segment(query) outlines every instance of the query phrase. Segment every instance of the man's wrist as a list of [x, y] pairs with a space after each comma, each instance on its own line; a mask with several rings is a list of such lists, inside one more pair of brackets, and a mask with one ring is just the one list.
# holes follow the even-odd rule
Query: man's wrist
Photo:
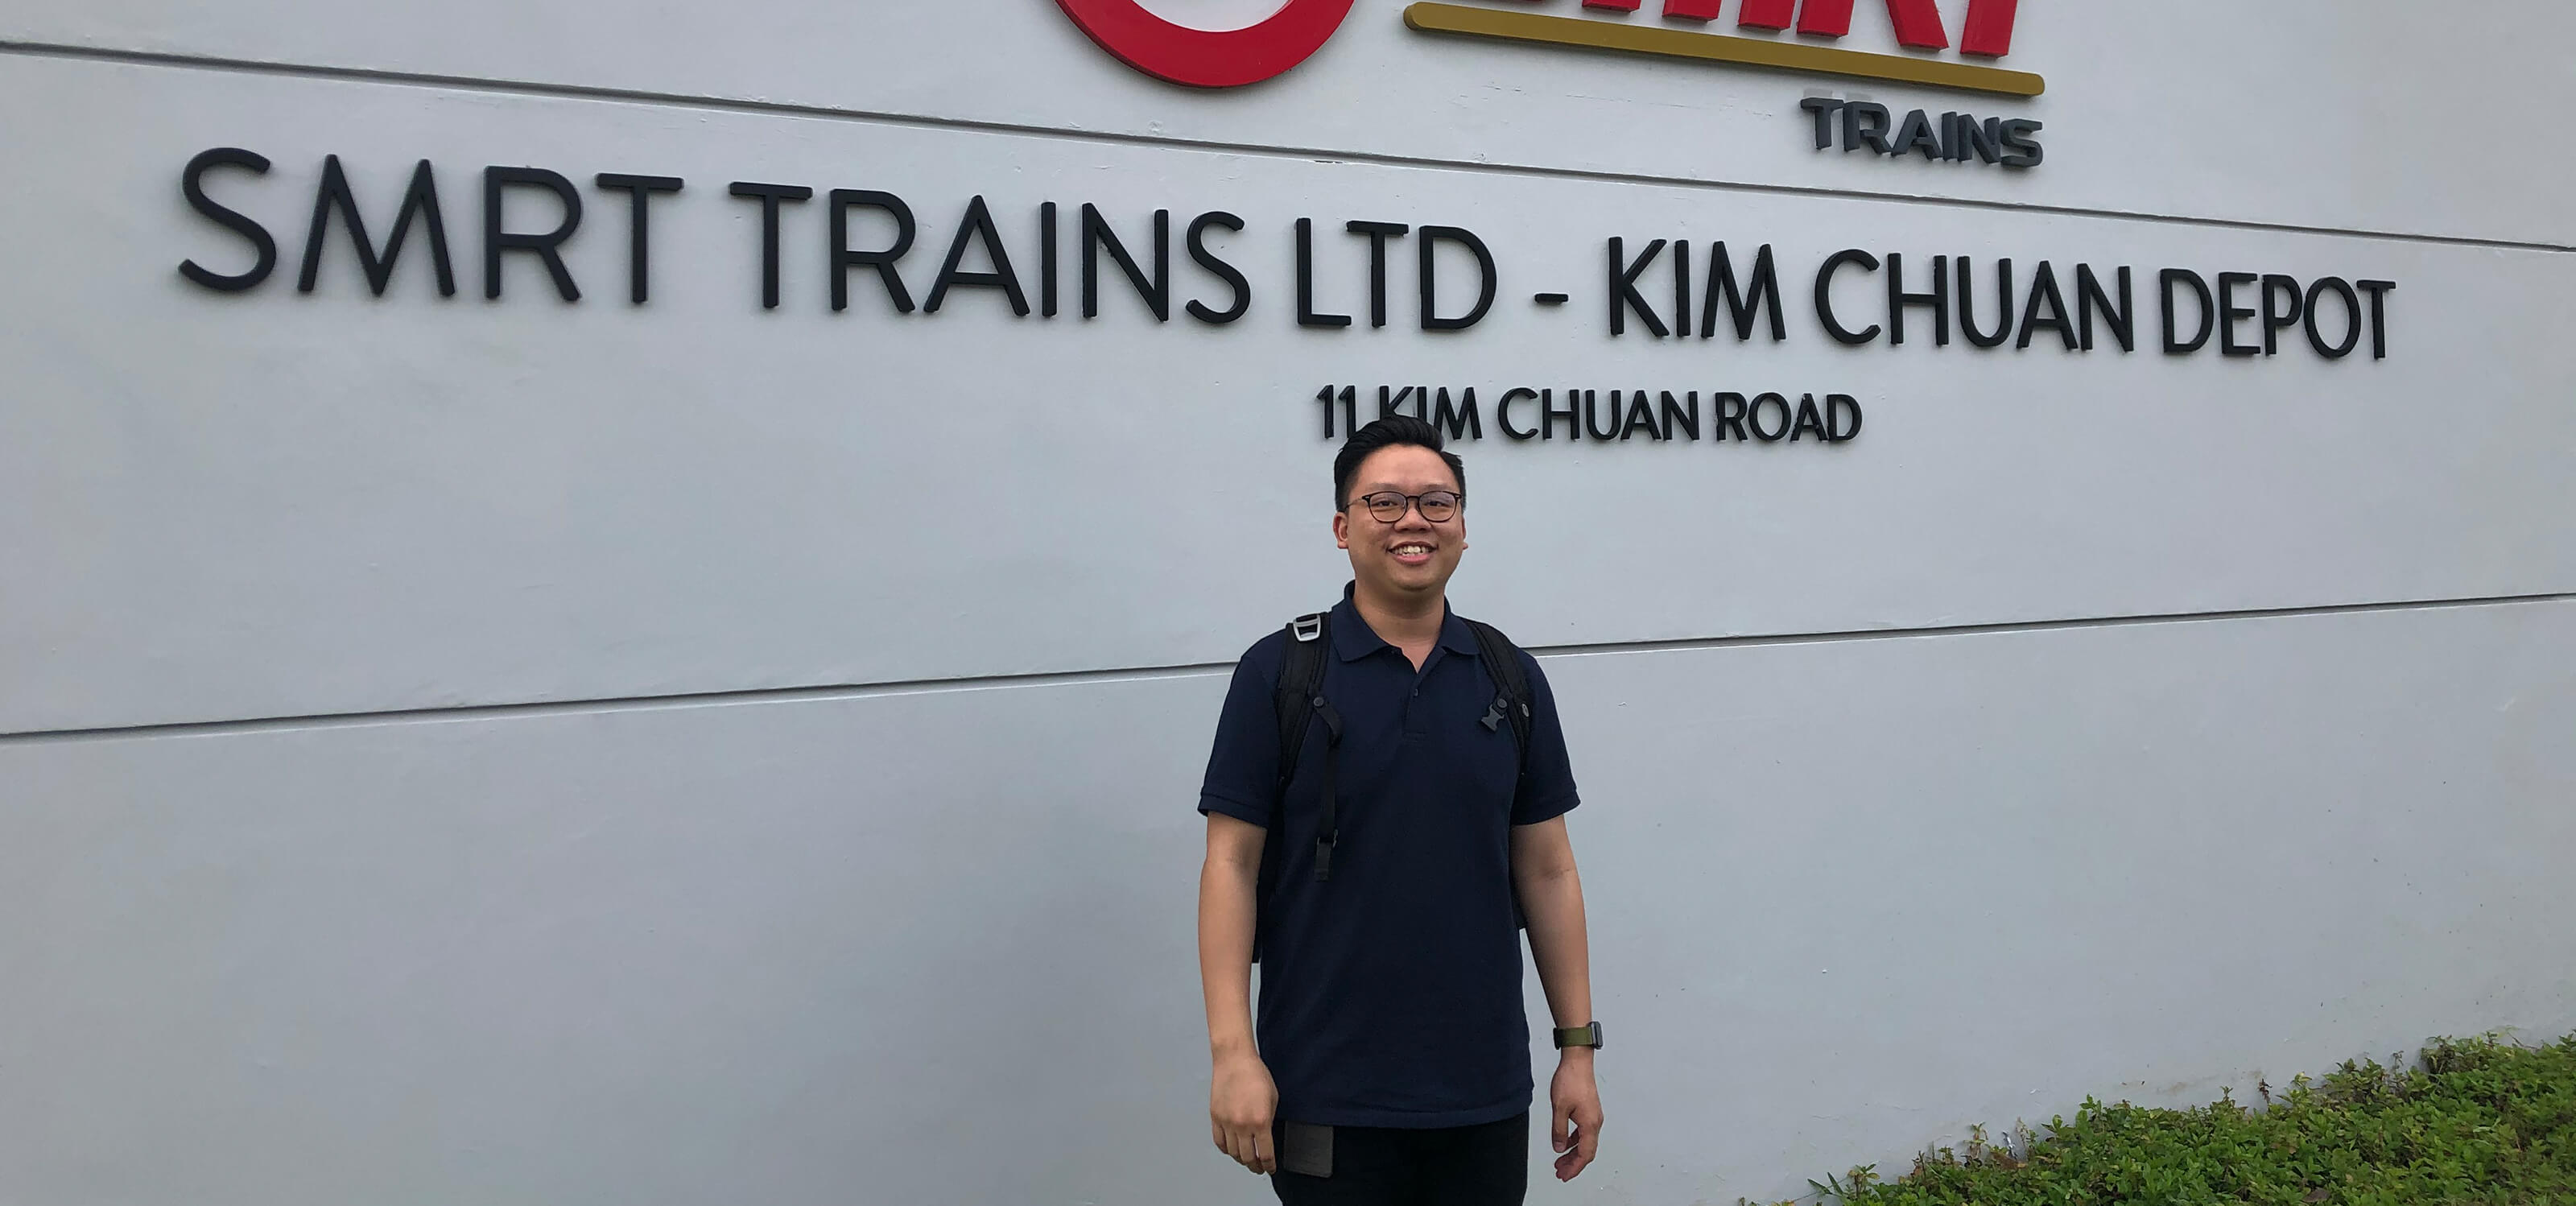
[[1222, 1063], [1232, 1059], [1257, 1056], [1257, 1046], [1249, 1036], [1228, 1036], [1211, 1040], [1211, 1057], [1214, 1062]]

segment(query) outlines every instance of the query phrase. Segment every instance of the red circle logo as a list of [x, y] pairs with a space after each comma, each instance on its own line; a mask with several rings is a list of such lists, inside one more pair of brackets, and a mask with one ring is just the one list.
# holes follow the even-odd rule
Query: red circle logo
[[1109, 52], [1136, 69], [1171, 82], [1203, 88], [1237, 87], [1272, 79], [1308, 59], [1339, 29], [1356, 0], [1288, 0], [1274, 15], [1250, 27], [1231, 31], [1205, 31], [1175, 24], [1148, 11], [1135, 0], [1057, 0], [1078, 26]]

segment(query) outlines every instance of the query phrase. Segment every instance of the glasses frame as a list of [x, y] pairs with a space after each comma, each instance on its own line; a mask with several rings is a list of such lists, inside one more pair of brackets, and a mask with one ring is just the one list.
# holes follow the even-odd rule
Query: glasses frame
[[[1426, 523], [1437, 525], [1455, 520], [1463, 513], [1466, 497], [1463, 491], [1437, 489], [1411, 495], [1405, 495], [1393, 490], [1376, 491], [1354, 497], [1344, 507], [1345, 512], [1354, 507], [1366, 505], [1371, 498], [1390, 496], [1401, 497], [1404, 501], [1404, 508], [1394, 518], [1382, 519], [1376, 516], [1374, 507], [1367, 507], [1370, 518], [1388, 526], [1402, 522], [1407, 513], [1420, 513]], [[1422, 510], [1422, 499], [1432, 495], [1446, 495], [1454, 500], [1454, 509], [1448, 519], [1435, 520]]]

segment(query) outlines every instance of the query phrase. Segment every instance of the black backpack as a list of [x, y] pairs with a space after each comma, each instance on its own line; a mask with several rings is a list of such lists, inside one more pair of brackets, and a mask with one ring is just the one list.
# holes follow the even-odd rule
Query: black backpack
[[[1287, 789], [1296, 773], [1308, 733], [1319, 720], [1326, 732], [1327, 749], [1321, 772], [1320, 813], [1315, 852], [1316, 881], [1329, 882], [1339, 833], [1335, 779], [1343, 721], [1321, 691], [1330, 643], [1326, 635], [1327, 613], [1314, 613], [1289, 621], [1282, 669], [1274, 696], [1279, 738], [1279, 821], [1273, 832], [1285, 834], [1284, 813]], [[1510, 724], [1523, 776], [1526, 772], [1533, 713], [1528, 683], [1519, 661], [1519, 650], [1504, 634], [1486, 623], [1463, 619], [1476, 641], [1480, 657], [1499, 692], [1480, 722], [1490, 731]], [[1256, 912], [1265, 911], [1278, 882], [1286, 843], [1266, 841], [1256, 886]], [[1262, 926], [1257, 920], [1253, 959], [1260, 960]], [[1515, 901], [1515, 923], [1526, 925]]]

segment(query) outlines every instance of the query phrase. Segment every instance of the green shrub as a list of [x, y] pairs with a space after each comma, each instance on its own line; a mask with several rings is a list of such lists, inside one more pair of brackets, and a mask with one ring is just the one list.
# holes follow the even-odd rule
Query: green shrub
[[2299, 1076], [2282, 1096], [2258, 1084], [2263, 1108], [2247, 1108], [2228, 1096], [2209, 1106], [2187, 1111], [2086, 1101], [2074, 1119], [2057, 1118], [2041, 1133], [2020, 1130], [1998, 1145], [1976, 1130], [1964, 1151], [1942, 1148], [1920, 1157], [1910, 1175], [1886, 1184], [1867, 1166], [1815, 1185], [1816, 1199], [1854, 1206], [2084, 1206], [2119, 1203], [2195, 1206], [2229, 1203], [2305, 1206], [2576, 1205], [2576, 1035], [2544, 1047], [2526, 1048], [2488, 1039], [2435, 1041], [2408, 1070], [2350, 1061], [2319, 1082]]

